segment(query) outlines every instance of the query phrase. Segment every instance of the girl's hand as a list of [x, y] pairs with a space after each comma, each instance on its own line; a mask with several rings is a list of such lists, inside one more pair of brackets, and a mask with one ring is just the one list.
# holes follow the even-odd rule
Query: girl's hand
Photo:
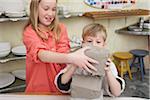
[[98, 64], [98, 61], [97, 61], [93, 59], [88, 57], [84, 54], [85, 50], [90, 49], [90, 47], [86, 47], [82, 48], [74, 52], [69, 54], [69, 62], [76, 65], [77, 66], [81, 68], [82, 68], [90, 73], [92, 73], [91, 69], [92, 70], [97, 71], [97, 69], [90, 63], [94, 63]]
[[111, 70], [110, 67], [112, 62], [110, 58], [109, 57], [106, 63], [106, 65], [104, 69], [107, 73], [108, 72]]

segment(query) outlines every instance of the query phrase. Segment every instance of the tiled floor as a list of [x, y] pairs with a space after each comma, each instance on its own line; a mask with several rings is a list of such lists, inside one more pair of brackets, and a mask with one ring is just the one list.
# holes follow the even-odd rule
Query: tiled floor
[[131, 74], [133, 75], [133, 80], [130, 80], [126, 74], [125, 78], [126, 86], [125, 90], [122, 94], [121, 96], [128, 97], [138, 97], [150, 99], [150, 82], [149, 84], [150, 80], [150, 69], [148, 69], [147, 68], [146, 73], [144, 77], [144, 79], [142, 82], [140, 78], [141, 78], [140, 75], [141, 75], [139, 71], [136, 73]]

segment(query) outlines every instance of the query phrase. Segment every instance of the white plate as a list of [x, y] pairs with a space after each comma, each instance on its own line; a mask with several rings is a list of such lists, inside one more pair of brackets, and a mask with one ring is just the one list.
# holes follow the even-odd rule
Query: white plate
[[12, 48], [12, 53], [15, 55], [21, 56], [25, 56], [26, 54], [26, 49], [24, 45], [20, 46], [19, 46]]
[[8, 73], [0, 73], [0, 88], [3, 88], [12, 84], [15, 80], [15, 78], [12, 74]]
[[19, 69], [21, 70], [16, 70], [12, 72], [13, 75], [20, 79], [25, 80], [26, 78], [26, 73], [25, 69]]

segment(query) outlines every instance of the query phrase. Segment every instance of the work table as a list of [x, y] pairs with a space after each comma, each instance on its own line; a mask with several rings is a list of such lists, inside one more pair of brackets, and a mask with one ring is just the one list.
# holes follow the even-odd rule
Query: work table
[[[68, 95], [25, 95], [19, 94], [21, 95], [13, 94], [1, 94], [0, 96], [0, 100], [70, 100], [70, 96]], [[104, 97], [104, 100], [147, 100], [143, 98], [129, 97], [119, 97], [115, 98], [111, 97]], [[80, 99], [75, 99], [78, 100], [82, 100]]]

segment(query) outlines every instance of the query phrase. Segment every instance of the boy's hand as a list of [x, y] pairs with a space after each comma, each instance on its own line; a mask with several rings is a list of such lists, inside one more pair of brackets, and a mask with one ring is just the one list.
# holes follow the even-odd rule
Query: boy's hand
[[111, 70], [110, 67], [112, 62], [110, 58], [109, 57], [106, 63], [106, 65], [104, 69], [107, 73], [108, 72]]

